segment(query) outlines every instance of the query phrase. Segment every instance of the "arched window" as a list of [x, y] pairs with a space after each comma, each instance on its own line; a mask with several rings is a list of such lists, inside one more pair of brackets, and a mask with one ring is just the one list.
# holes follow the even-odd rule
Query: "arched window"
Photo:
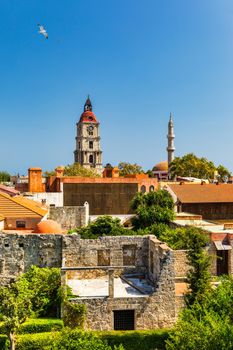
[[93, 155], [90, 155], [89, 158], [89, 163], [93, 163]]
[[93, 141], [89, 141], [89, 148], [92, 149], [93, 149]]
[[154, 192], [154, 186], [152, 184], [149, 188], [150, 193], [151, 192]]
[[144, 194], [146, 192], [146, 188], [143, 184], [141, 187], [141, 192]]

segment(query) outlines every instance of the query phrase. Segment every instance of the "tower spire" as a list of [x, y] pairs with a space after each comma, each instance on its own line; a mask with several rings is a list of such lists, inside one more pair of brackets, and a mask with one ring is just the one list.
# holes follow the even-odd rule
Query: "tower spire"
[[84, 108], [84, 112], [87, 111], [92, 111], [92, 105], [89, 94], [88, 95], [88, 96], [85, 103]]
[[174, 134], [174, 125], [173, 120], [172, 113], [170, 113], [170, 116], [168, 124], [168, 133], [167, 137], [168, 141], [167, 151], [168, 155], [168, 166], [169, 168], [170, 164], [174, 159], [174, 153], [175, 149], [174, 142], [175, 135]]

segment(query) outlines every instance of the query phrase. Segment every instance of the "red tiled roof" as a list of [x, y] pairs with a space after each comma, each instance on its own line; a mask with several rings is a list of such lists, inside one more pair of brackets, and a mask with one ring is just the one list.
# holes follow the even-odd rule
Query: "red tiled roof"
[[83, 112], [80, 118], [80, 122], [96, 123], [97, 123], [97, 120], [95, 114], [91, 111], [88, 110], [88, 111]]
[[19, 194], [20, 192], [11, 187], [3, 185], [0, 184], [0, 192], [6, 193], [10, 195], [10, 196], [14, 196]]
[[176, 184], [169, 184], [170, 189], [172, 190], [177, 197], [181, 203], [220, 203], [233, 202], [233, 184], [218, 184], [220, 185], [212, 184], [180, 184], [182, 185]]

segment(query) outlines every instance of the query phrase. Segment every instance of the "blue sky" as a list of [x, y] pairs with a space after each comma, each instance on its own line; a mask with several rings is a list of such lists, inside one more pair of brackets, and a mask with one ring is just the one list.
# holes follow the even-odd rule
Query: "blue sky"
[[[191, 152], [209, 158], [218, 164], [222, 163], [233, 171], [232, 149], [233, 145], [233, 2], [228, 0], [66, 0], [0, 0], [0, 122], [0, 170], [24, 174], [29, 166], [40, 166], [46, 171], [58, 166], [72, 163], [75, 144], [76, 123], [82, 111], [87, 94], [91, 95], [94, 111], [101, 124], [102, 147], [104, 163], [117, 164], [121, 161], [136, 162], [146, 169], [152, 168], [154, 164], [166, 158], [166, 144], [167, 124], [170, 112], [174, 114], [176, 156]], [[49, 39], [45, 39], [37, 33], [37, 23], [43, 24], [48, 31]]]

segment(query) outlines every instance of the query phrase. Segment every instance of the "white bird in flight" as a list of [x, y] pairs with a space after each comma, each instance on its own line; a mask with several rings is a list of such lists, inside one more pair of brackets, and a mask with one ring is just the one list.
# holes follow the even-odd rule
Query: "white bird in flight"
[[44, 27], [42, 25], [38, 24], [39, 29], [38, 33], [42, 34], [47, 40], [48, 38], [48, 34]]

